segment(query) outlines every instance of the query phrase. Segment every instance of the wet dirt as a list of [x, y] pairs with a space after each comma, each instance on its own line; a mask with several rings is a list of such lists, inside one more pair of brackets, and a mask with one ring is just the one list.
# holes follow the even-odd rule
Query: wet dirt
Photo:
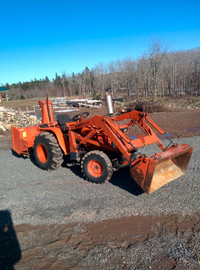
[[[170, 269], [199, 269], [200, 256], [199, 252], [200, 230], [200, 214], [191, 216], [175, 215], [169, 215], [158, 217], [146, 216], [126, 217], [119, 219], [108, 220], [97, 223], [77, 223], [65, 225], [57, 225], [55, 224], [32, 226], [25, 224], [19, 225], [15, 227], [16, 234], [21, 248], [21, 260], [15, 264], [15, 269], [53, 269], [57, 270], [72, 269]], [[13, 259], [8, 256], [7, 260]], [[13, 253], [9, 255], [13, 257]], [[6, 262], [4, 264], [6, 270]], [[2, 251], [0, 248], [0, 255]]]
[[159, 126], [165, 130], [165, 133], [169, 133], [172, 134], [172, 138], [188, 137], [199, 136], [200, 134], [200, 109], [188, 109], [184, 111], [172, 112], [164, 112], [154, 113], [150, 114], [150, 116]]

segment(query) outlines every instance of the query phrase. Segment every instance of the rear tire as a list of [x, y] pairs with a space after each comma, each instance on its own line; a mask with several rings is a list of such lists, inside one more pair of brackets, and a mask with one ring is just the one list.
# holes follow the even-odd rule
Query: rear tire
[[36, 138], [34, 142], [34, 156], [39, 167], [45, 170], [55, 170], [59, 168], [63, 162], [63, 154], [61, 149], [54, 135], [48, 132], [44, 132], [39, 134]]
[[111, 179], [113, 173], [113, 169], [112, 164], [110, 160], [107, 155], [103, 152], [101, 151], [95, 150], [87, 153], [83, 158], [81, 162], [81, 169], [84, 176], [87, 180], [91, 182], [100, 184]]

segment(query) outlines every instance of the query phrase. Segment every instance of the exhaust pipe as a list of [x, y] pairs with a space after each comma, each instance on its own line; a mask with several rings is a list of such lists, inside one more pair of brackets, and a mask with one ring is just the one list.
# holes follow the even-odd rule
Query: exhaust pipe
[[107, 90], [106, 92], [106, 99], [107, 105], [108, 113], [110, 116], [113, 115], [113, 111], [114, 113], [113, 108], [113, 104], [112, 97], [110, 93], [109, 94]]

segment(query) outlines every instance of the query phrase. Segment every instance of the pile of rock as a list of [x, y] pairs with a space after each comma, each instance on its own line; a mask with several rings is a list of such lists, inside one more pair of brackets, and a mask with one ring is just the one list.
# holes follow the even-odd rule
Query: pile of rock
[[39, 121], [35, 115], [30, 115], [27, 113], [25, 113], [20, 110], [19, 111], [9, 108], [0, 107], [0, 130], [6, 131], [11, 129], [11, 126], [20, 127], [25, 127], [34, 125], [38, 124]]

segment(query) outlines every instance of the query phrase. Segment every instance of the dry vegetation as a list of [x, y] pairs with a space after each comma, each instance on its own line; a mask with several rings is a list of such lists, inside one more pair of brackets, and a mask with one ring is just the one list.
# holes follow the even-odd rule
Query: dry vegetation
[[106, 89], [110, 89], [114, 97], [118, 94], [128, 97], [138, 99], [151, 97], [155, 100], [159, 97], [163, 97], [167, 96], [172, 97], [183, 96], [188, 95], [197, 97], [200, 93], [200, 48], [184, 51], [169, 52], [167, 47], [159, 41], [151, 43], [148, 51], [144, 53], [142, 57], [135, 60], [129, 58], [122, 60], [113, 61], [107, 64], [100, 63], [90, 70], [87, 66], [84, 71], [77, 74], [73, 73], [70, 75], [63, 73], [61, 76], [56, 73], [55, 78], [51, 81], [47, 76], [45, 79], [33, 80], [29, 82], [18, 83], [10, 85], [8, 83], [5, 88], [9, 89], [9, 94], [11, 99], [19, 99], [40, 97], [44, 96], [48, 91], [51, 96], [66, 96], [88, 95], [97, 98], [103, 95]]

